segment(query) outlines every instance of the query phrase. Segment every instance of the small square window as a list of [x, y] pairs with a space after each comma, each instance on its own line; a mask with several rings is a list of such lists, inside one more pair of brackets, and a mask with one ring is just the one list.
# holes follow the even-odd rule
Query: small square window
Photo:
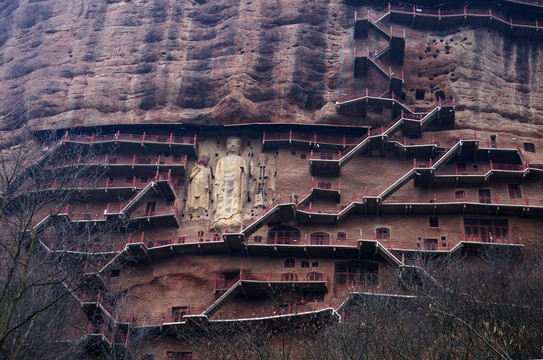
[[478, 190], [479, 198], [479, 203], [491, 203], [491, 190], [489, 189], [480, 189]]
[[525, 141], [524, 145], [524, 149], [526, 152], [530, 152], [535, 153], [535, 145], [532, 143], [526, 143]]
[[295, 260], [293, 259], [286, 259], [284, 262], [284, 267], [287, 268], [294, 268], [295, 266]]
[[306, 154], [300, 154], [300, 159], [306, 159]]
[[315, 262], [312, 262], [311, 266], [314, 267], [318, 267], [319, 266], [319, 262], [317, 261], [313, 261]]
[[304, 268], [308, 268], [309, 266], [309, 261], [301, 261], [301, 267]]
[[296, 151], [291, 151], [291, 155], [295, 156], [296, 155]]
[[175, 322], [179, 322], [183, 321], [183, 316], [187, 315], [188, 313], [188, 307], [184, 306], [180, 306], [178, 307], [172, 307], [172, 321]]
[[434, 216], [430, 217], [429, 218], [429, 227], [434, 228], [439, 227], [439, 222], [438, 217], [432, 217]]
[[455, 193], [455, 199], [460, 200], [464, 200], [466, 196], [465, 190], [456, 190]]
[[254, 236], [253, 239], [254, 243], [261, 243], [262, 241], [262, 236], [258, 235]]
[[424, 249], [427, 250], [437, 250], [438, 245], [436, 244], [438, 243], [437, 239], [428, 239], [424, 238], [423, 241]]
[[509, 198], [512, 199], [520, 199], [522, 198], [521, 189], [519, 184], [508, 184], [508, 188]]
[[467, 170], [466, 163], [457, 163], [456, 166], [458, 171], [465, 171]]

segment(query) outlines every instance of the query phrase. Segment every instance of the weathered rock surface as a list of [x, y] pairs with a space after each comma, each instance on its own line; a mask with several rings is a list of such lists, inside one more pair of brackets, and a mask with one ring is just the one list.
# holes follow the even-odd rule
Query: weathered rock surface
[[[176, 123], [213, 124], [251, 122], [339, 123], [360, 124], [365, 120], [337, 115], [333, 104], [339, 94], [383, 85], [374, 75], [354, 80], [352, 71], [354, 11], [365, 9], [346, 4], [344, 0], [218, 0], [212, 1], [142, 0], [3, 0], [0, 6], [0, 131], [27, 123], [43, 128], [101, 125], [115, 123]], [[480, 27], [447, 29], [438, 33], [407, 28], [406, 59], [404, 66], [406, 101], [421, 104], [435, 102], [436, 94], [457, 98], [457, 121], [459, 127], [521, 131], [528, 136], [538, 134], [543, 112], [541, 43], [508, 38], [506, 34]], [[425, 89], [425, 100], [415, 100], [415, 89]], [[376, 46], [376, 36], [370, 34], [367, 46]]]

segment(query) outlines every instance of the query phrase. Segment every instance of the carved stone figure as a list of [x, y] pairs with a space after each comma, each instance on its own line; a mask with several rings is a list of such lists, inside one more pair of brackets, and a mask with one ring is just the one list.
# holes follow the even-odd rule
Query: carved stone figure
[[267, 195], [267, 189], [269, 186], [270, 178], [269, 173], [270, 171], [267, 165], [268, 156], [264, 154], [260, 154], [258, 160], [258, 166], [253, 168], [253, 179], [255, 180], [254, 193], [254, 201], [253, 206], [257, 207], [261, 207], [266, 205]]
[[225, 228], [236, 228], [241, 226], [242, 222], [243, 208], [247, 195], [247, 168], [245, 160], [239, 155], [242, 143], [242, 139], [238, 137], [228, 137], [226, 144], [227, 155], [218, 161], [215, 171], [215, 178], [213, 188], [213, 196], [215, 208], [213, 221], [211, 227], [214, 231], [219, 233], [224, 232]]
[[189, 179], [190, 182], [188, 192], [186, 207], [186, 209], [191, 217], [195, 218], [199, 218], [203, 215], [204, 211], [209, 209], [209, 197], [211, 182], [211, 171], [207, 167], [210, 159], [210, 155], [206, 153], [202, 153], [199, 159], [199, 163], [194, 166], [191, 172]]

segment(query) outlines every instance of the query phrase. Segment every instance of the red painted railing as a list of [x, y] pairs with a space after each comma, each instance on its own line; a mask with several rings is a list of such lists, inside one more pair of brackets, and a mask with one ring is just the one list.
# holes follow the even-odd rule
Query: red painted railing
[[65, 251], [91, 253], [107, 253], [105, 252], [117, 253], [123, 250], [125, 245], [123, 241], [110, 240], [104, 243], [96, 241], [96, 239], [90, 239], [82, 242], [80, 239], [60, 239], [59, 237], [53, 236], [42, 235], [39, 240], [52, 251]]
[[337, 101], [340, 105], [343, 102], [349, 101], [351, 100], [360, 99], [364, 97], [381, 98], [385, 97], [388, 92], [388, 90], [370, 90], [366, 88], [364, 92], [357, 92], [350, 94], [340, 94]]
[[369, 57], [377, 59], [383, 55], [384, 53], [390, 49], [390, 44], [388, 43], [386, 43], [383, 45], [374, 52], [370, 54], [369, 53]]
[[184, 315], [196, 315], [201, 313], [193, 309], [199, 309], [202, 307], [194, 307], [188, 306], [186, 312], [182, 315], [173, 315], [168, 315], [164, 314], [157, 316], [134, 316], [132, 324], [137, 327], [141, 327], [158, 326], [162, 325], [166, 323], [185, 323]]
[[522, 171], [525, 169], [524, 168], [523, 164], [512, 164], [496, 163], [491, 161], [490, 164], [490, 169], [495, 170], [517, 171]]
[[325, 181], [313, 178], [311, 180], [311, 188], [314, 189], [328, 190], [339, 191], [341, 190], [341, 179], [339, 179], [337, 183], [335, 183], [331, 181]]
[[259, 309], [240, 311], [220, 311], [213, 315], [212, 319], [219, 320], [226, 320], [247, 319], [294, 315], [319, 311], [327, 309], [336, 309], [343, 302], [339, 299], [330, 299], [329, 301], [317, 302], [313, 302], [302, 304], [296, 304], [284, 306], [268, 307], [263, 307]]
[[420, 8], [415, 6], [411, 7], [404, 7], [393, 5], [390, 6], [391, 11], [396, 12], [420, 14], [424, 15], [435, 16], [483, 16], [492, 17], [505, 23], [510, 25], [527, 26], [536, 28], [540, 27], [537, 19], [514, 19], [501, 12], [488, 8], [479, 9], [467, 7], [459, 9], [449, 9], [445, 10]]
[[63, 139], [65, 141], [81, 142], [88, 143], [103, 142], [120, 141], [143, 142], [173, 143], [174, 144], [191, 144], [196, 145], [196, 135], [192, 136], [175, 136], [172, 134], [157, 135], [142, 133], [144, 134], [130, 134], [117, 132], [116, 134], [90, 135], [79, 135], [66, 133]]
[[[157, 171], [154, 177], [149, 178], [146, 187], [152, 182], [156, 182], [167, 181], [175, 192], [177, 189], [177, 184], [173, 180], [171, 173], [171, 169], [167, 172], [160, 173]], [[118, 212], [121, 212], [126, 206], [124, 205], [129, 205], [133, 200], [140, 196], [140, 192], [135, 193], [126, 203], [122, 203], [118, 206], [112, 206], [108, 205], [104, 213], [114, 213], [118, 208]], [[148, 209], [149, 211], [153, 209]], [[141, 213], [141, 209], [139, 212]]]
[[343, 146], [350, 145], [355, 142], [358, 138], [343, 135], [339, 136], [323, 135], [315, 133], [306, 133], [290, 131], [285, 132], [263, 132], [263, 142], [270, 141], [297, 141], [318, 144], [340, 145]]
[[[50, 182], [41, 184], [39, 189], [46, 190], [63, 189], [70, 190], [74, 189], [83, 190], [121, 188], [135, 188], [139, 187], [142, 188], [149, 184], [152, 181], [168, 181], [174, 190], [177, 190], [177, 185], [173, 180], [171, 173], [171, 169], [168, 172], [158, 173], [153, 177], [149, 177], [146, 181], [142, 181], [140, 177], [132, 177], [129, 182], [127, 177], [107, 177], [94, 181], [87, 182], [82, 180], [77, 181], [73, 181], [62, 179], [56, 179]], [[29, 187], [24, 190], [31, 191], [35, 190], [35, 186], [33, 187]]]
[[536, 204], [538, 200], [531, 198], [501, 198], [497, 197], [489, 198], [481, 198], [477, 196], [471, 197], [464, 195], [457, 197], [454, 195], [438, 195], [434, 194], [420, 195], [410, 195], [394, 196], [388, 197], [384, 202], [391, 204], [397, 203], [402, 204], [406, 203], [419, 204], [434, 204], [457, 203], [473, 203], [494, 204], [517, 205], [525, 205]]
[[127, 240], [126, 244], [137, 243], [143, 243], [149, 248], [162, 246], [166, 246], [178, 244], [198, 243], [207, 242], [216, 242], [223, 241], [222, 235], [217, 233], [213, 234], [205, 234], [201, 236], [177, 236], [173, 232], [171, 237], [167, 239], [153, 239], [145, 237], [145, 233], [143, 232], [140, 234], [130, 234]]
[[310, 156], [310, 160], [339, 160], [341, 156], [341, 152], [318, 152], [311, 150]]
[[269, 212], [276, 206], [281, 204], [281, 199], [279, 195], [276, 200], [270, 205], [266, 205], [264, 209], [259, 213], [250, 219], [244, 221], [243, 224], [243, 228], [245, 228], [249, 226], [266, 215]]
[[335, 207], [317, 207], [312, 205], [312, 203], [307, 204], [309, 205], [301, 204], [296, 205], [297, 209], [301, 211], [313, 213], [332, 214], [337, 214], [342, 210], [340, 205], [339, 204]]
[[469, 242], [492, 243], [500, 244], [521, 245], [522, 243], [522, 235], [510, 235], [498, 237], [490, 233], [484, 236], [478, 235], [472, 235], [463, 233], [457, 238], [457, 242], [462, 242], [464, 241]]
[[138, 210], [131, 214], [132, 219], [138, 218], [151, 217], [156, 216], [171, 215], [175, 216], [180, 221], [180, 211], [178, 211], [177, 203], [171, 206], [161, 205], [156, 205], [154, 209], [152, 208], [147, 209], [143, 210]]
[[[336, 298], [332, 298], [325, 302], [312, 302], [310, 303], [286, 306], [264, 307], [257, 310], [248, 310], [239, 312], [235, 311], [219, 311], [211, 317], [215, 320], [222, 319], [222, 320], [248, 318], [259, 318], [273, 316], [292, 315], [323, 310], [328, 308], [337, 309], [344, 299]], [[183, 316], [177, 315], [167, 315], [163, 314], [158, 316], [132, 316], [132, 323], [137, 327], [159, 326], [168, 323], [185, 323]], [[203, 305], [198, 307], [188, 307], [187, 312], [183, 315], [196, 315], [201, 313], [207, 308]], [[217, 300], [215, 299], [212, 303]]]
[[113, 316], [114, 312], [113, 308], [104, 299], [102, 294], [101, 293], [95, 294], [89, 294], [82, 292], [77, 291], [73, 293], [84, 303], [94, 303], [98, 304], [111, 316]]
[[99, 157], [98, 156], [81, 159], [80, 156], [76, 162], [71, 159], [65, 159], [61, 161], [56, 161], [50, 164], [49, 168], [61, 167], [59, 166], [90, 165], [123, 165], [127, 166], [148, 165], [158, 166], [161, 165], [187, 165], [187, 155], [181, 156], [183, 157], [171, 156], [165, 157], [161, 155], [155, 157], [151, 156], [139, 156], [135, 154], [131, 156], [120, 156], [107, 154]]
[[368, 133], [365, 135], [356, 140], [351, 146], [342, 151], [340, 157], [342, 157], [346, 155], [351, 151], [354, 149], [365, 140], [367, 139], [371, 130], [372, 129], [368, 129]]
[[394, 94], [392, 94], [388, 91], [383, 92], [377, 91], [369, 91], [367, 88], [366, 91], [361, 93], [357, 93], [346, 95], [341, 94], [338, 98], [338, 104], [348, 101], [359, 99], [366, 97], [372, 97], [376, 98], [393, 100], [397, 102], [403, 106], [406, 111], [419, 115], [424, 115], [430, 112], [439, 106], [455, 106], [455, 99], [442, 99], [440, 104], [439, 102], [432, 107], [419, 107], [406, 104], [404, 101]]
[[276, 245], [302, 245], [325, 246], [357, 246], [358, 242], [358, 239], [337, 238], [333, 237], [325, 240], [311, 240], [310, 237], [299, 238], [287, 237], [265, 237], [257, 235], [252, 236], [248, 239], [248, 243], [253, 244]]
[[328, 282], [328, 277], [327, 270], [323, 273], [314, 272], [304, 273], [297, 273], [294, 271], [286, 271], [282, 273], [258, 273], [246, 272], [242, 271], [240, 274], [240, 280], [245, 281], [270, 282]]

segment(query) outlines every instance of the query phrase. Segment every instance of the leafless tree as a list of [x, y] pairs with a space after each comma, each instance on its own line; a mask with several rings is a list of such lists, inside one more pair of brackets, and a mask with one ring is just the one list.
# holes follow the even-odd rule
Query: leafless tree
[[214, 327], [210, 324], [203, 324], [199, 333], [190, 332], [178, 335], [201, 352], [199, 356], [205, 359], [348, 359], [353, 360], [390, 358], [397, 359], [522, 359], [541, 358], [543, 349], [543, 321], [541, 314], [543, 307], [543, 259], [542, 252], [535, 248], [524, 250], [514, 247], [491, 245], [469, 254], [431, 256], [421, 257], [417, 265], [403, 268], [398, 282], [378, 293], [367, 293], [360, 289], [353, 288], [346, 306], [340, 310], [342, 321], [328, 323], [317, 328], [309, 322], [297, 327], [291, 322], [285, 322], [281, 325], [259, 321], [247, 322], [234, 322]]
[[91, 156], [94, 150], [82, 146], [63, 144], [55, 134], [42, 134], [40, 139], [26, 131], [20, 132], [17, 141], [3, 142], [0, 151], [0, 349], [1, 357], [13, 359], [45, 356], [73, 358], [76, 347], [67, 347], [66, 339], [77, 340], [82, 333], [81, 324], [74, 320], [80, 312], [80, 306], [71, 295], [85, 285], [83, 274], [84, 265], [92, 266], [104, 256], [102, 251], [98, 256], [88, 249], [98, 236], [102, 237], [105, 229], [94, 226], [89, 222], [75, 223], [69, 220], [71, 213], [67, 203], [86, 201], [89, 195], [87, 191], [103, 173], [104, 169], [96, 167], [79, 167], [71, 165], [75, 159]]

